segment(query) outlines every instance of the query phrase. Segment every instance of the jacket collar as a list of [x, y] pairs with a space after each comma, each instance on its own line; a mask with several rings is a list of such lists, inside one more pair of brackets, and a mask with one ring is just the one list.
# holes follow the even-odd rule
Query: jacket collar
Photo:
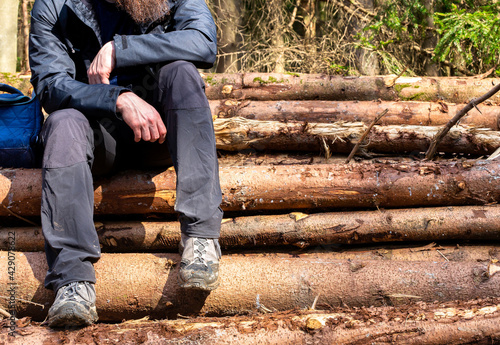
[[[93, 6], [93, 0], [67, 0], [68, 5], [79, 18], [81, 20], [94, 31], [99, 42], [101, 46], [103, 45], [100, 28], [97, 21]], [[143, 34], [147, 32], [148, 30], [154, 23], [149, 23], [145, 24], [140, 24], [139, 27], [141, 33]], [[176, 1], [171, 1], [171, 8], [174, 2]]]
[[93, 7], [93, 0], [67, 0], [67, 4], [73, 11], [79, 19], [93, 30], [101, 46], [103, 45], [100, 28], [98, 24], [96, 16]]

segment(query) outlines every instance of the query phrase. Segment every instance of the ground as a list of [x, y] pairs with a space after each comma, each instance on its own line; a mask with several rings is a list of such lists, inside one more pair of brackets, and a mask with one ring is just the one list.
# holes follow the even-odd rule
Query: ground
[[281, 312], [221, 317], [180, 318], [176, 320], [131, 320], [115, 324], [100, 323], [79, 329], [52, 330], [40, 323], [32, 322], [27, 318], [19, 320], [16, 337], [8, 336], [8, 320], [3, 320], [0, 335], [0, 344], [210, 344], [322, 344], [327, 343], [362, 344], [500, 344], [500, 298], [465, 302], [429, 303], [417, 302], [409, 305], [361, 308], [351, 308], [347, 306], [326, 311], [314, 310], [296, 310]]

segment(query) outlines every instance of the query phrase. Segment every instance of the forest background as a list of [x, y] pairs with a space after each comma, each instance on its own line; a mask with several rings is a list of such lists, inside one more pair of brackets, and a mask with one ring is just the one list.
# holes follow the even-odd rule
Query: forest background
[[[482, 74], [499, 75], [500, 25], [500, 4], [498, 0], [285, 0], [207, 0], [218, 27], [218, 60], [212, 72], [226, 73], [241, 72], [316, 73], [339, 75], [379, 75], [392, 74], [412, 76], [457, 76]], [[0, 22], [7, 23], [8, 16], [17, 17], [17, 32], [16, 71], [29, 74], [27, 55], [27, 37], [29, 33], [29, 12], [35, 0], [0, 0]], [[0, 71], [5, 70], [0, 63]]]

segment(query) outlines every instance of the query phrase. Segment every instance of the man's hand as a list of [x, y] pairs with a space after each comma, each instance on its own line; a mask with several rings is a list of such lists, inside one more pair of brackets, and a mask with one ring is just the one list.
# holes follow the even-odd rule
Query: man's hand
[[109, 78], [111, 73], [115, 67], [115, 61], [116, 59], [114, 42], [110, 41], [101, 48], [88, 69], [87, 73], [89, 80], [89, 84], [109, 84]]
[[159, 114], [154, 107], [143, 100], [138, 96], [131, 92], [125, 92], [120, 95], [117, 100], [116, 107], [118, 112], [121, 113], [123, 119], [132, 130], [133, 130], [136, 143], [141, 140], [153, 142], [158, 140], [161, 145], [165, 140], [167, 130]]

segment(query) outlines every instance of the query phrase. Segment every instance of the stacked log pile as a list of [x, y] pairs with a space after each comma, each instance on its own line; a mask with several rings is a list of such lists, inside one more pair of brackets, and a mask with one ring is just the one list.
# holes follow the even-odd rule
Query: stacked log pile
[[[500, 147], [500, 96], [496, 95], [470, 112], [437, 147], [442, 156], [433, 161], [420, 159], [435, 135], [470, 99], [485, 94], [499, 79], [362, 77], [350, 78], [309, 75], [216, 74], [203, 76], [212, 111], [221, 167], [222, 207], [225, 212], [220, 241], [225, 253], [221, 263], [221, 286], [209, 295], [181, 291], [177, 286], [179, 227], [175, 219], [175, 173], [172, 168], [159, 171], [128, 171], [95, 180], [95, 222], [104, 255], [97, 265], [97, 310], [102, 321], [113, 321], [144, 317], [175, 318], [179, 315], [217, 316], [311, 308], [330, 310], [335, 307], [410, 306], [416, 303], [468, 303], [481, 298], [480, 308], [488, 308], [499, 297], [500, 221], [500, 161], [485, 159]], [[41, 230], [37, 223], [40, 211], [41, 174], [39, 170], [1, 169], [0, 174], [0, 218], [11, 225], [0, 228], [0, 242], [4, 251], [9, 247], [9, 234], [15, 233], [17, 298], [17, 314], [43, 320], [54, 295], [42, 287], [46, 268]], [[369, 132], [355, 161], [345, 164], [345, 159], [377, 115], [387, 109], [387, 113]], [[348, 316], [327, 323], [329, 316], [317, 316], [320, 328], [353, 322]], [[481, 323], [484, 315], [455, 318], [464, 329]], [[376, 322], [385, 323], [394, 332], [412, 332], [402, 326], [379, 318]], [[0, 272], [8, 271], [8, 252], [0, 252]], [[1, 274], [0, 296], [7, 296], [8, 276]], [[500, 328], [483, 333], [483, 338], [498, 336]], [[498, 320], [500, 310], [489, 313]], [[362, 327], [372, 329], [366, 318]], [[492, 327], [487, 319], [484, 327]]]

